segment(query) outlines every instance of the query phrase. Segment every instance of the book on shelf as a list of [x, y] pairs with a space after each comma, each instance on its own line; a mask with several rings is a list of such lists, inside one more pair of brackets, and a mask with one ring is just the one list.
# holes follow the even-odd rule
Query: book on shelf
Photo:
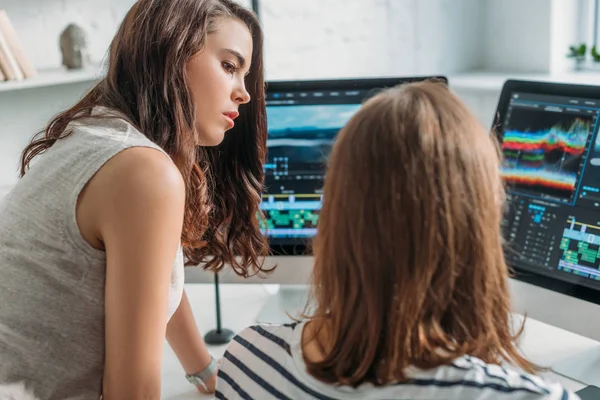
[[0, 8], [0, 80], [21, 80], [30, 78], [37, 75], [37, 71], [27, 56], [23, 46], [5, 10]]
[[3, 52], [1, 50], [0, 53], [0, 82], [3, 81], [7, 80], [8, 78], [4, 72], [3, 71], [3, 65], [7, 64], [7, 60], [4, 56]]

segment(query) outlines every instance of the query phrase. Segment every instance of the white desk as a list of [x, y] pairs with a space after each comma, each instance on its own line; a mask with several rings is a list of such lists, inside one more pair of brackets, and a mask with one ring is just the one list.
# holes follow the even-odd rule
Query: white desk
[[[590, 349], [600, 344], [599, 342], [578, 335], [529, 318], [526, 324], [526, 329], [521, 339], [521, 349], [528, 358], [539, 365], [548, 366], [569, 355]], [[237, 332], [246, 327], [255, 323], [254, 319], [270, 295], [263, 285], [225, 284], [221, 286], [222, 325]], [[203, 399], [212, 397], [200, 395], [195, 388], [185, 380], [183, 370], [169, 346], [165, 342], [163, 365], [162, 398], [166, 400]], [[215, 327], [214, 286], [210, 284], [186, 284], [185, 289], [191, 303], [198, 326], [203, 334]], [[559, 382], [569, 389], [575, 391], [581, 389], [585, 385], [550, 372], [546, 372], [542, 375]], [[211, 353], [217, 358], [223, 356], [226, 346], [210, 347]], [[515, 317], [520, 320], [520, 316]]]

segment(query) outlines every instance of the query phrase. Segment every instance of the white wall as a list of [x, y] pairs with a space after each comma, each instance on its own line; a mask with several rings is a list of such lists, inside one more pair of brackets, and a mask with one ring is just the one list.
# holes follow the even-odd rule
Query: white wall
[[557, 73], [572, 69], [572, 64], [566, 56], [570, 45], [588, 40], [592, 22], [590, 11], [591, 0], [485, 0], [485, 32], [483, 69], [487, 70], [526, 73], [532, 72]]
[[485, 53], [484, 68], [498, 71], [547, 72], [550, 59], [550, 51], [549, 44], [551, 4], [551, 0], [486, 0], [486, 6]]
[[575, 42], [577, 43], [586, 42], [590, 44], [594, 42], [593, 32], [594, 14], [593, 12], [594, 0], [564, 0], [568, 2], [570, 1], [575, 4], [577, 17], [576, 38]]
[[476, 69], [482, 66], [482, 57], [481, 48], [484, 44], [484, 37], [479, 33], [485, 28], [485, 4], [480, 0], [419, 0], [416, 4], [416, 26], [415, 49], [417, 61], [414, 73], [429, 75], [434, 74], [445, 74]]
[[560, 73], [572, 69], [573, 65], [572, 60], [566, 58], [569, 46], [585, 40], [582, 30], [585, 25], [582, 20], [585, 16], [583, 2], [578, 0], [552, 0], [552, 6], [550, 18], [550, 59], [549, 72], [554, 73]]
[[265, 51], [267, 79], [302, 79], [320, 77], [345, 77], [388, 76], [447, 73], [472, 69], [480, 66], [481, 35], [476, 34], [482, 29], [483, 3], [479, 0], [357, 0], [353, 1], [335, 0], [262, 0], [261, 15], [266, 36]]

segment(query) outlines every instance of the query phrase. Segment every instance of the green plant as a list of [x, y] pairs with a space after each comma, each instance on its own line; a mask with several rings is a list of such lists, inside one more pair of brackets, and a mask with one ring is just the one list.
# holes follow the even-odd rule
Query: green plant
[[596, 46], [595, 44], [592, 48], [590, 53], [594, 62], [600, 62], [600, 53], [598, 53]]
[[569, 47], [569, 52], [566, 56], [570, 58], [580, 59], [584, 59], [587, 51], [587, 45], [583, 43], [577, 46], [573, 45]]

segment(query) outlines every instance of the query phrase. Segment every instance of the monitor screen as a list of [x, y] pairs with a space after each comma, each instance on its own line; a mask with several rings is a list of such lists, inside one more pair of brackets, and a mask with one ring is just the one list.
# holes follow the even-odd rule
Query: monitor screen
[[382, 89], [407, 82], [432, 78], [446, 82], [445, 77], [415, 77], [405, 78], [315, 81], [268, 82], [266, 95], [268, 132], [267, 151], [267, 161], [265, 165], [265, 190], [262, 197], [261, 208], [265, 216], [260, 228], [268, 238], [271, 249], [275, 254], [301, 254], [316, 233], [327, 160], [337, 133], [356, 112], [364, 101]]
[[503, 156], [502, 175], [507, 185], [508, 202], [502, 228], [506, 243], [506, 256], [509, 264], [519, 269], [533, 272], [560, 281], [600, 291], [600, 138], [597, 133], [600, 114], [600, 88], [589, 87], [584, 90], [570, 85], [510, 82], [504, 89], [499, 108], [498, 132]]

